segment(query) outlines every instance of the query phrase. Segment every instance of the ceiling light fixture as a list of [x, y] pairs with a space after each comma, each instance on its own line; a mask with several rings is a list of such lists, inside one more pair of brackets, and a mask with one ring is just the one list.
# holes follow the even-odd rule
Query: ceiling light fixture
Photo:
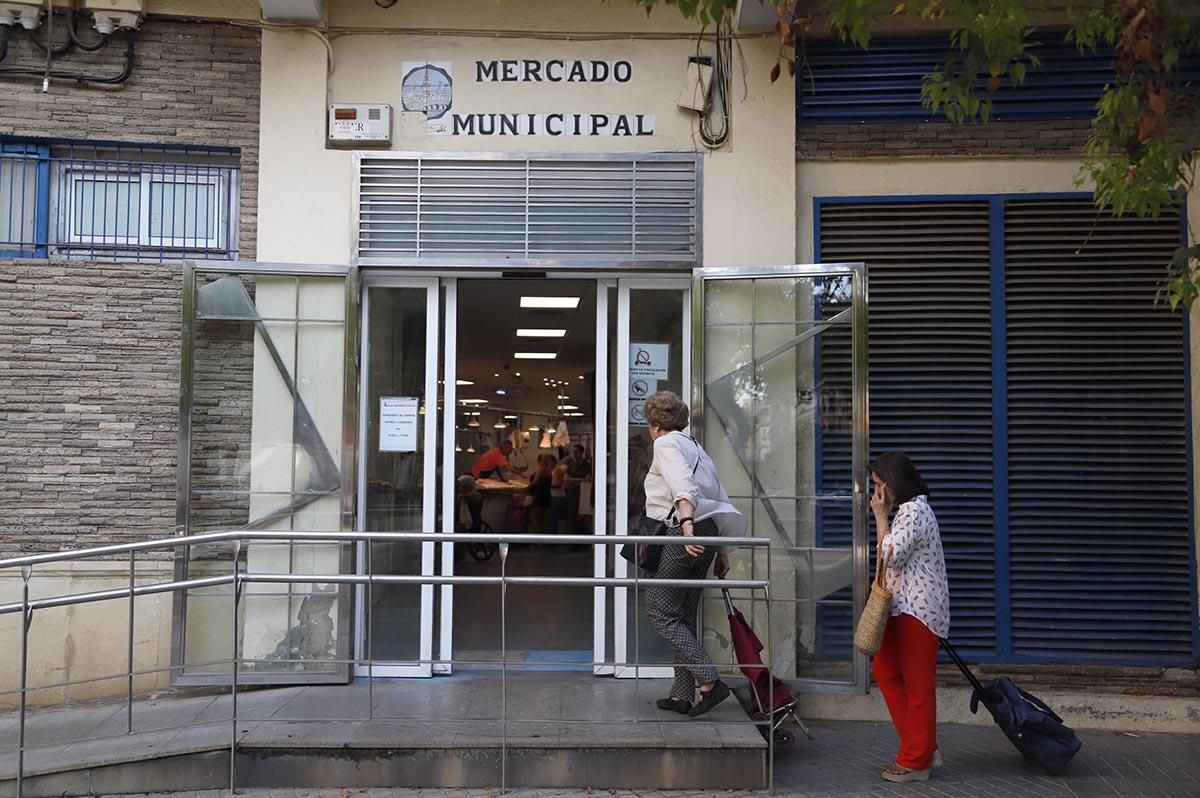
[[456, 385], [461, 386], [467, 386], [476, 384], [473, 381], [461, 379], [456, 379]]
[[491, 400], [485, 399], [460, 399], [461, 404], [468, 405], [482, 405], [486, 404]]
[[517, 328], [516, 337], [531, 338], [560, 338], [565, 337], [566, 329]]
[[576, 410], [580, 409], [577, 406], [568, 404], [563, 404], [565, 405], [561, 405], [560, 409], [565, 410]]
[[578, 307], [580, 301], [580, 297], [555, 297], [533, 296], [522, 296], [520, 302], [520, 307], [527, 308], [574, 309]]
[[514, 352], [514, 359], [539, 360], [551, 360], [556, 359], [558, 353], [550, 352]]
[[475, 418], [471, 418], [467, 423], [467, 427], [472, 428], [479, 428], [481, 425], [479, 421]]

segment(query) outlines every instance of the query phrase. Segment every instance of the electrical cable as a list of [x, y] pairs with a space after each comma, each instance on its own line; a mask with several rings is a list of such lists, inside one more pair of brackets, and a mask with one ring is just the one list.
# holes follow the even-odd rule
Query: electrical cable
[[[132, 74], [136, 59], [135, 42], [135, 32], [132, 28], [126, 31], [128, 39], [124, 56], [124, 66], [122, 72], [112, 77], [97, 77], [82, 73], [51, 70], [47, 77], [71, 80], [81, 83], [88, 83], [106, 85], [116, 85], [126, 82]], [[47, 73], [43, 70], [29, 68], [9, 67], [0, 66], [0, 76], [7, 75], [38, 77], [46, 77]]]
[[77, 47], [83, 51], [94, 52], [101, 49], [108, 43], [109, 38], [108, 34], [99, 34], [99, 39], [93, 43], [89, 43], [82, 40], [79, 36], [77, 28], [77, 16], [75, 10], [69, 7], [67, 10], [67, 30], [70, 41]]
[[727, 142], [731, 131], [731, 74], [733, 66], [733, 55], [732, 51], [733, 37], [729, 15], [727, 13], [718, 23], [716, 34], [716, 50], [713, 67], [713, 75], [709, 100], [699, 119], [699, 135], [704, 145], [710, 149], [718, 149]]
[[30, 41], [42, 52], [47, 53], [53, 57], [58, 57], [71, 51], [75, 46], [70, 37], [60, 46], [54, 47], [52, 42], [54, 23], [54, 16], [52, 12], [48, 12], [46, 24], [47, 32], [47, 42], [43, 43], [35, 34], [33, 30], [27, 31]]

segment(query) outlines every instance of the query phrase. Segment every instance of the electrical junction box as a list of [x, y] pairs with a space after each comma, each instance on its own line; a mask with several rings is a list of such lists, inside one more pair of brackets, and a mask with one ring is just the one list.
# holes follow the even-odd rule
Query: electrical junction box
[[92, 13], [94, 20], [94, 26], [97, 31], [108, 36], [118, 29], [137, 29], [140, 25], [145, 12], [145, 0], [82, 0], [79, 10]]
[[360, 103], [352, 104], [335, 104], [330, 104], [328, 126], [328, 140], [330, 145], [337, 146], [389, 145], [391, 141], [391, 106], [387, 104]]

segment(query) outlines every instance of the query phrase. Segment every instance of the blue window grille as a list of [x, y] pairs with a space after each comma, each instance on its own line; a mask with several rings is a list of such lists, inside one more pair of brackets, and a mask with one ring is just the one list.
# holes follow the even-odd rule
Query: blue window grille
[[[1177, 211], [1156, 219], [1097, 217], [1090, 197], [1069, 195], [865, 197], [819, 198], [815, 201], [815, 255], [821, 261], [866, 260], [869, 264], [871, 428], [872, 455], [901, 448], [911, 452], [930, 484], [941, 527], [951, 584], [952, 636], [976, 660], [1193, 667], [1200, 659], [1200, 616], [1196, 606], [1186, 319], [1154, 305], [1154, 290], [1185, 223]], [[835, 439], [819, 441], [821, 481], [832, 485], [850, 478]], [[831, 618], [823, 644], [830, 650], [848, 649], [851, 624]], [[844, 343], [829, 339], [820, 355], [836, 357]], [[827, 538], [845, 524], [826, 517]]]
[[159, 145], [0, 137], [0, 257], [58, 258], [160, 261], [179, 259], [236, 259], [238, 238], [239, 150], [232, 148]]
[[[950, 48], [945, 35], [872, 39], [869, 50], [834, 40], [809, 40], [799, 52], [796, 85], [797, 124], [804, 125], [916, 123], [944, 120], [922, 107], [921, 88], [924, 76], [940, 68]], [[992, 93], [992, 121], [1091, 119], [1106, 83], [1112, 81], [1112, 50], [1082, 53], [1074, 46], [1063, 42], [1061, 32], [1045, 32], [1038, 35], [1042, 43], [1030, 49], [1042, 61], [1038, 67], [1030, 69], [1023, 85], [1015, 89], [1006, 78], [998, 90]], [[1200, 85], [1200, 59], [1193, 57], [1181, 61], [1181, 81]]]

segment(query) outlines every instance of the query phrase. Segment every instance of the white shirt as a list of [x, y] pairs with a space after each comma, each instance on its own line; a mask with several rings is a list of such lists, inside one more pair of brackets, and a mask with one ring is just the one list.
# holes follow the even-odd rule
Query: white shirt
[[937, 521], [925, 495], [920, 495], [900, 506], [882, 543], [883, 551], [891, 550], [889, 565], [885, 578], [885, 586], [893, 592], [891, 615], [909, 614], [920, 620], [937, 636], [943, 638], [948, 636], [950, 623], [949, 592], [943, 549]]
[[653, 459], [644, 481], [646, 516], [656, 520], [665, 520], [673, 506], [685, 499], [692, 503], [694, 523], [712, 517], [721, 535], [739, 536], [745, 533], [747, 526], [744, 516], [730, 503], [728, 495], [721, 484], [713, 461], [694, 439], [680, 431], [674, 431], [653, 440], [654, 452]]

